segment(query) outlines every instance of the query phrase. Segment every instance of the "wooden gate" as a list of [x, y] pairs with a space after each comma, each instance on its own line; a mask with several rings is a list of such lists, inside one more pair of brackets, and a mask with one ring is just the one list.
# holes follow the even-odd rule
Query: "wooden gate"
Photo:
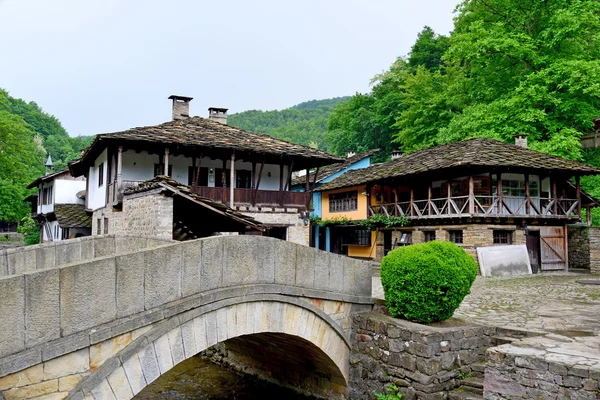
[[564, 227], [540, 227], [541, 268], [543, 270], [557, 270], [566, 269], [568, 262], [566, 228]]

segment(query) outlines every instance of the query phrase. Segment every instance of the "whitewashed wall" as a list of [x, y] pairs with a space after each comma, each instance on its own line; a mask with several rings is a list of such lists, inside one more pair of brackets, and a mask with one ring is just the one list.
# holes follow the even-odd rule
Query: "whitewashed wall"
[[84, 199], [79, 199], [76, 195], [78, 192], [86, 189], [86, 181], [64, 180], [55, 180], [54, 204], [84, 204]]
[[[104, 207], [106, 204], [107, 175], [107, 153], [105, 149], [95, 161], [93, 166], [90, 168], [88, 177], [89, 181], [88, 204], [88, 209], [95, 210]], [[99, 187], [98, 185], [99, 165], [104, 163], [104, 178], [103, 185]]]

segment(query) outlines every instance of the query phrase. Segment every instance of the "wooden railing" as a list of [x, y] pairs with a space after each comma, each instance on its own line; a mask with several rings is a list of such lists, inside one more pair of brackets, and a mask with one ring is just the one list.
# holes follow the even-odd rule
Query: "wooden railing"
[[474, 217], [515, 217], [522, 216], [537, 217], [569, 217], [578, 218], [578, 199], [567, 199], [531, 198], [508, 196], [483, 196], [477, 195], [472, 197], [466, 196], [459, 196], [419, 200], [408, 202], [388, 203], [375, 206], [369, 206], [369, 215], [382, 214], [389, 216], [403, 216], [409, 218], [417, 218]]
[[[234, 205], [241, 205], [268, 206], [274, 206], [301, 208], [305, 208], [307, 204], [307, 194], [303, 192], [275, 191], [258, 190], [243, 188], [234, 188]], [[230, 197], [230, 188], [216, 187], [208, 187], [200, 186], [191, 189], [196, 193], [203, 197], [229, 205]]]

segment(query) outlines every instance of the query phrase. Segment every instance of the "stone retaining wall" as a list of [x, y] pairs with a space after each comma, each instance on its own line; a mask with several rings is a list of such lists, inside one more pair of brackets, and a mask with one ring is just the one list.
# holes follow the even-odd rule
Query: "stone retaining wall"
[[590, 265], [591, 273], [596, 274], [600, 274], [600, 228], [596, 227], [590, 227], [588, 231], [589, 238], [590, 254]]
[[356, 314], [353, 319], [352, 332], [352, 352], [350, 360], [350, 394], [352, 399], [372, 399], [374, 392], [385, 392], [385, 385], [392, 383], [396, 384], [406, 400], [417, 399], [445, 399], [446, 393], [460, 385], [459, 370], [468, 375], [471, 370], [470, 365], [485, 360], [485, 352], [492, 344], [492, 336], [497, 334], [496, 328], [470, 326], [448, 327], [439, 328], [414, 323], [394, 318], [375, 312]]
[[568, 254], [569, 268], [575, 268], [590, 269], [590, 245], [588, 237], [588, 227], [584, 225], [568, 225]]
[[570, 338], [554, 335], [548, 335], [544, 337], [530, 338], [489, 349], [484, 380], [484, 399], [490, 400], [511, 399], [569, 399], [592, 400], [597, 399], [600, 392], [600, 337]]
[[48, 242], [36, 245], [0, 250], [0, 276], [18, 275], [43, 269], [56, 268], [72, 263], [90, 261], [96, 258], [129, 252], [165, 244], [173, 242], [159, 239], [145, 238], [122, 235], [117, 236], [111, 235], [86, 237], [52, 242]]

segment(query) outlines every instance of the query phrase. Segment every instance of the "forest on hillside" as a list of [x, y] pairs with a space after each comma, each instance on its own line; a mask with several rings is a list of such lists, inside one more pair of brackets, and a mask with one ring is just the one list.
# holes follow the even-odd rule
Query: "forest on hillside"
[[0, 220], [14, 221], [19, 220], [29, 212], [22, 200], [33, 190], [26, 190], [27, 185], [45, 173], [44, 163], [49, 153], [52, 157], [55, 171], [65, 168], [70, 160], [77, 158], [81, 150], [88, 146], [91, 141], [91, 137], [70, 137], [57, 118], [44, 112], [35, 102], [27, 102], [11, 96], [4, 90], [0, 89]]
[[280, 139], [326, 151], [328, 151], [328, 145], [325, 139], [330, 115], [338, 104], [348, 101], [349, 97], [339, 97], [328, 99], [307, 101], [286, 109], [269, 111], [251, 110], [230, 115], [228, 119], [228, 124], [249, 131], [266, 134]]

